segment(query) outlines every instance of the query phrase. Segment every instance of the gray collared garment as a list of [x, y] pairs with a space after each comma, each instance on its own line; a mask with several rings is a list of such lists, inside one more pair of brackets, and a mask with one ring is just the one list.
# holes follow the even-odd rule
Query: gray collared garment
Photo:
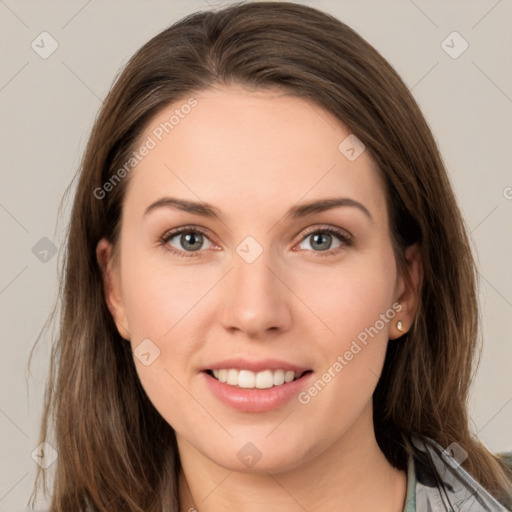
[[403, 512], [511, 512], [502, 505], [459, 464], [467, 454], [456, 444], [445, 451], [435, 440], [427, 438], [425, 443], [419, 437], [412, 435], [411, 439], [414, 456], [409, 456], [407, 494]]

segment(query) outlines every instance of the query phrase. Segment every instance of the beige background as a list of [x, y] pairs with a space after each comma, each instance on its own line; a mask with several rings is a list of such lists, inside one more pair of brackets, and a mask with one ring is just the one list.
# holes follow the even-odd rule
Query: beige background
[[[29, 351], [56, 298], [59, 254], [43, 253], [50, 247], [46, 237], [58, 248], [62, 243], [70, 202], [64, 202], [61, 218], [57, 218], [59, 202], [76, 169], [93, 120], [104, 97], [121, 66], [145, 41], [184, 15], [222, 3], [198, 1], [40, 1], [0, 0], [0, 36], [3, 47], [0, 78], [1, 140], [0, 233], [3, 245], [0, 255], [0, 301], [2, 340], [0, 403], [0, 512], [24, 510], [36, 467], [30, 455], [37, 445], [39, 419], [49, 345], [44, 341], [37, 350], [32, 375], [26, 380], [25, 369]], [[494, 451], [512, 450], [512, 345], [510, 326], [512, 311], [512, 151], [512, 69], [510, 20], [512, 16], [511, 0], [466, 0], [452, 1], [400, 0], [383, 2], [322, 0], [305, 2], [331, 13], [354, 28], [388, 59], [412, 90], [436, 136], [466, 219], [480, 266], [484, 348], [470, 403], [473, 426], [481, 439]], [[440, 43], [455, 30], [470, 44], [467, 50], [455, 60], [445, 52]], [[45, 60], [30, 45], [45, 30], [58, 42], [58, 49]], [[454, 39], [452, 53], [462, 48], [462, 40]], [[46, 39], [45, 51], [51, 48], [50, 39]]]

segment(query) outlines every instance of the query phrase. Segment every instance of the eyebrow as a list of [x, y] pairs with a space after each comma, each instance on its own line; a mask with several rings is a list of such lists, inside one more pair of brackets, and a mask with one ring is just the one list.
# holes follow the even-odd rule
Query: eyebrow
[[[362, 204], [354, 199], [339, 197], [337, 198], [332, 198], [317, 200], [295, 206], [289, 209], [283, 218], [302, 218], [311, 215], [320, 213], [334, 208], [343, 206], [354, 207], [362, 211], [372, 222], [373, 218], [369, 210]], [[145, 209], [144, 216], [156, 209], [164, 207], [169, 208], [175, 208], [179, 210], [209, 218], [217, 219], [221, 220], [222, 216], [220, 210], [208, 203], [191, 201], [167, 196], [161, 198], [154, 202]]]

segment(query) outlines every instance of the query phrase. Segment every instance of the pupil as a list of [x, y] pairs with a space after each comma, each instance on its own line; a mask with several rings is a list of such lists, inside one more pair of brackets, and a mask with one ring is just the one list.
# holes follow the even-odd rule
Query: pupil
[[319, 243], [318, 248], [325, 249], [329, 249], [331, 245], [331, 239], [330, 241], [331, 236], [328, 234], [322, 233], [324, 234], [315, 234], [313, 238], [315, 245], [318, 241]]
[[[201, 240], [199, 239], [203, 236], [200, 234], [188, 233], [181, 236], [182, 246], [186, 248], [188, 244], [190, 250], [194, 251], [199, 249], [201, 244]], [[189, 246], [193, 246], [196, 245], [196, 247], [191, 247]]]

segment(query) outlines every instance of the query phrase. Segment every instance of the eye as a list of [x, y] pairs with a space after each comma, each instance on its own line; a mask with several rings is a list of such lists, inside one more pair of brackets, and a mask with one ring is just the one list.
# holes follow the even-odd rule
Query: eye
[[[200, 256], [201, 249], [208, 249], [214, 247], [214, 245], [204, 230], [196, 226], [184, 226], [168, 232], [164, 234], [160, 241], [161, 245], [167, 250], [180, 257], [191, 257]], [[352, 243], [352, 238], [350, 234], [340, 229], [329, 226], [327, 227], [317, 227], [309, 230], [299, 244], [299, 248], [309, 250], [323, 256], [334, 255], [341, 251], [344, 246], [350, 246]], [[303, 247], [307, 241], [310, 247]]]
[[[331, 227], [325, 227], [323, 228], [315, 228], [315, 230], [308, 233], [306, 235], [302, 240], [299, 246], [302, 249], [313, 250], [313, 252], [325, 252], [326, 254], [335, 254], [341, 250], [343, 246], [350, 246], [352, 242], [352, 239], [350, 235], [344, 231]], [[313, 249], [304, 246], [305, 242]]]
[[213, 245], [204, 231], [196, 227], [189, 227], [185, 226], [166, 233], [162, 238], [161, 243], [169, 250], [179, 256], [188, 257], [195, 256], [200, 250], [204, 245], [206, 240], [210, 245], [205, 246], [210, 249]]

